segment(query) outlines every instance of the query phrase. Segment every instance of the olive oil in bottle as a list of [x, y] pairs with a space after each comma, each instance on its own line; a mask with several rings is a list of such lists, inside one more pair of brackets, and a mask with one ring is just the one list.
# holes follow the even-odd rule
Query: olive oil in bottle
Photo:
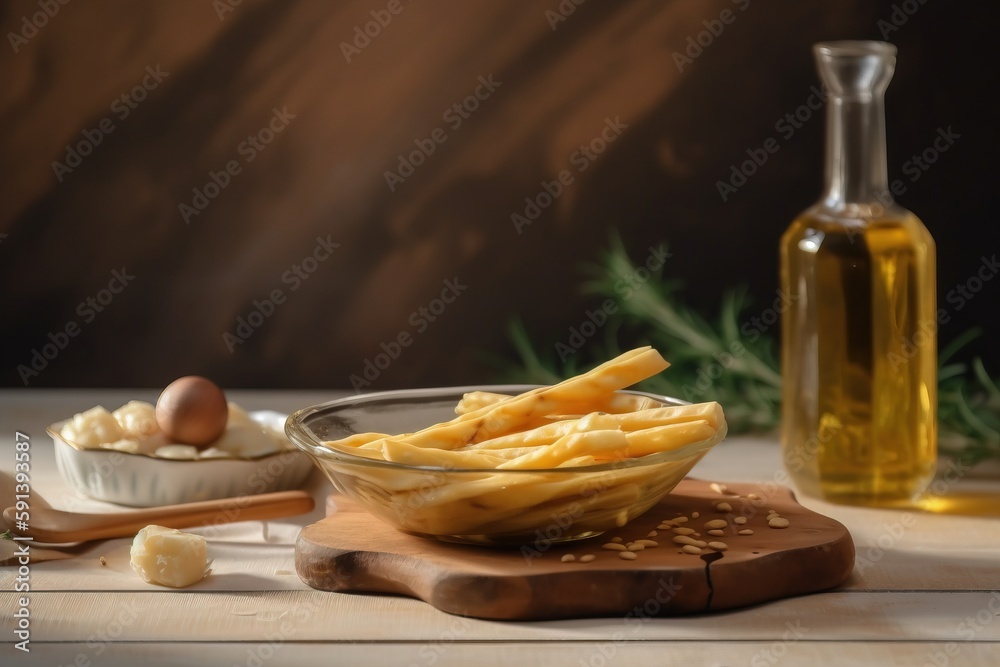
[[791, 304], [782, 317], [782, 443], [785, 467], [799, 491], [834, 502], [863, 505], [890, 505], [911, 503], [929, 484], [937, 467], [937, 370], [935, 244], [918, 217], [893, 202], [887, 184], [883, 95], [895, 65], [895, 46], [880, 42], [832, 42], [815, 45], [819, 73], [828, 91], [825, 196], [796, 219], [781, 238], [781, 286]]

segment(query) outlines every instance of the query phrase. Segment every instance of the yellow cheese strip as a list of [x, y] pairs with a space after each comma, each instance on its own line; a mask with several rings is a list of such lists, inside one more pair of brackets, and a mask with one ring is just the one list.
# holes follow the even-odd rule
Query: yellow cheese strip
[[497, 450], [509, 447], [547, 445], [568, 434], [592, 429], [618, 429], [630, 431], [692, 421], [705, 421], [715, 429], [725, 422], [721, 406], [716, 402], [702, 404], [660, 407], [619, 415], [588, 415], [582, 418], [567, 419], [550, 423], [532, 430], [508, 434], [467, 446], [466, 449], [482, 449]]
[[628, 457], [638, 457], [678, 449], [691, 444], [709, 439], [718, 431], [704, 420], [691, 422], [654, 427], [626, 433], [625, 436], [628, 443]]
[[583, 455], [602, 456], [612, 456], [617, 453], [625, 454], [628, 450], [629, 444], [624, 432], [617, 430], [593, 430], [568, 434], [550, 445], [537, 447], [531, 453], [500, 464], [497, 469], [530, 469], [556, 467], [563, 461]]
[[[593, 412], [603, 412], [613, 414], [618, 414], [664, 406], [661, 402], [649, 397], [633, 394], [624, 394], [614, 393], [605, 400], [580, 403], [566, 403], [557, 410], [564, 415], [581, 415]], [[487, 406], [495, 405], [512, 397], [510, 395], [481, 391], [467, 392], [457, 405], [455, 409], [456, 414], [460, 415], [475, 411]]]
[[593, 429], [619, 429], [619, 425], [612, 415], [601, 415], [596, 413], [582, 418], [563, 420], [549, 423], [534, 429], [508, 434], [467, 446], [463, 449], [476, 450], [500, 450], [510, 447], [530, 446], [534, 447], [551, 444], [560, 438], [575, 432], [580, 432]]
[[632, 431], [664, 425], [694, 421], [705, 421], [716, 430], [725, 423], [725, 416], [721, 407], [716, 401], [698, 404], [682, 406], [670, 406], [614, 416], [623, 430]]
[[491, 438], [498, 434], [518, 430], [516, 426], [552, 413], [560, 403], [593, 401], [645, 379], [666, 369], [669, 365], [655, 349], [645, 347], [629, 351], [585, 373], [549, 387], [541, 387], [459, 416], [452, 420], [423, 429], [402, 439], [414, 446], [452, 449]]
[[391, 438], [382, 441], [382, 454], [385, 460], [392, 462], [413, 466], [428, 466], [450, 468], [492, 469], [505, 462], [508, 458], [487, 452], [460, 450], [439, 450], [428, 448], [416, 447], [403, 441]]

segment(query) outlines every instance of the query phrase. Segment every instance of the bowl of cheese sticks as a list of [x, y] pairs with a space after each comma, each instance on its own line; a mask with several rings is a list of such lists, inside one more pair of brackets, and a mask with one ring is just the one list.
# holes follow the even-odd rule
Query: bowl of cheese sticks
[[378, 517], [405, 532], [438, 540], [489, 545], [547, 544], [588, 538], [624, 525], [653, 507], [681, 481], [704, 455], [725, 438], [727, 427], [722, 407], [716, 402], [694, 403], [627, 389], [670, 366], [656, 350], [647, 347], [629, 351], [591, 370], [551, 386], [501, 385], [403, 390], [364, 394], [320, 404], [293, 413], [284, 424], [289, 440], [306, 452], [337, 488]]

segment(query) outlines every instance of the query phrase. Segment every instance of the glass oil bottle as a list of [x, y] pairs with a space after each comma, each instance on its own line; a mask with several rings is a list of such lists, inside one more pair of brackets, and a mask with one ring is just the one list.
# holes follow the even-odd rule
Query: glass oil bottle
[[920, 219], [893, 201], [887, 183], [884, 94], [895, 67], [896, 47], [884, 42], [850, 41], [821, 43], [813, 46], [819, 74], [827, 89], [825, 190], [819, 202], [802, 213], [781, 237], [781, 286], [791, 303], [782, 319], [782, 444], [785, 467], [796, 487], [803, 493], [837, 503], [876, 506], [905, 505], [915, 500], [931, 481], [937, 466], [937, 347], [935, 243]]

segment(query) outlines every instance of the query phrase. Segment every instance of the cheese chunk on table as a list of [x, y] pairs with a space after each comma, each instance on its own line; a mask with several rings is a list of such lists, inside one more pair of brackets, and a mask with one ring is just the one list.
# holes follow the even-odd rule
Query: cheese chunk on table
[[145, 582], [176, 588], [186, 587], [204, 578], [207, 567], [207, 544], [204, 537], [156, 525], [150, 525], [140, 530], [134, 539], [131, 549], [131, 567]]

